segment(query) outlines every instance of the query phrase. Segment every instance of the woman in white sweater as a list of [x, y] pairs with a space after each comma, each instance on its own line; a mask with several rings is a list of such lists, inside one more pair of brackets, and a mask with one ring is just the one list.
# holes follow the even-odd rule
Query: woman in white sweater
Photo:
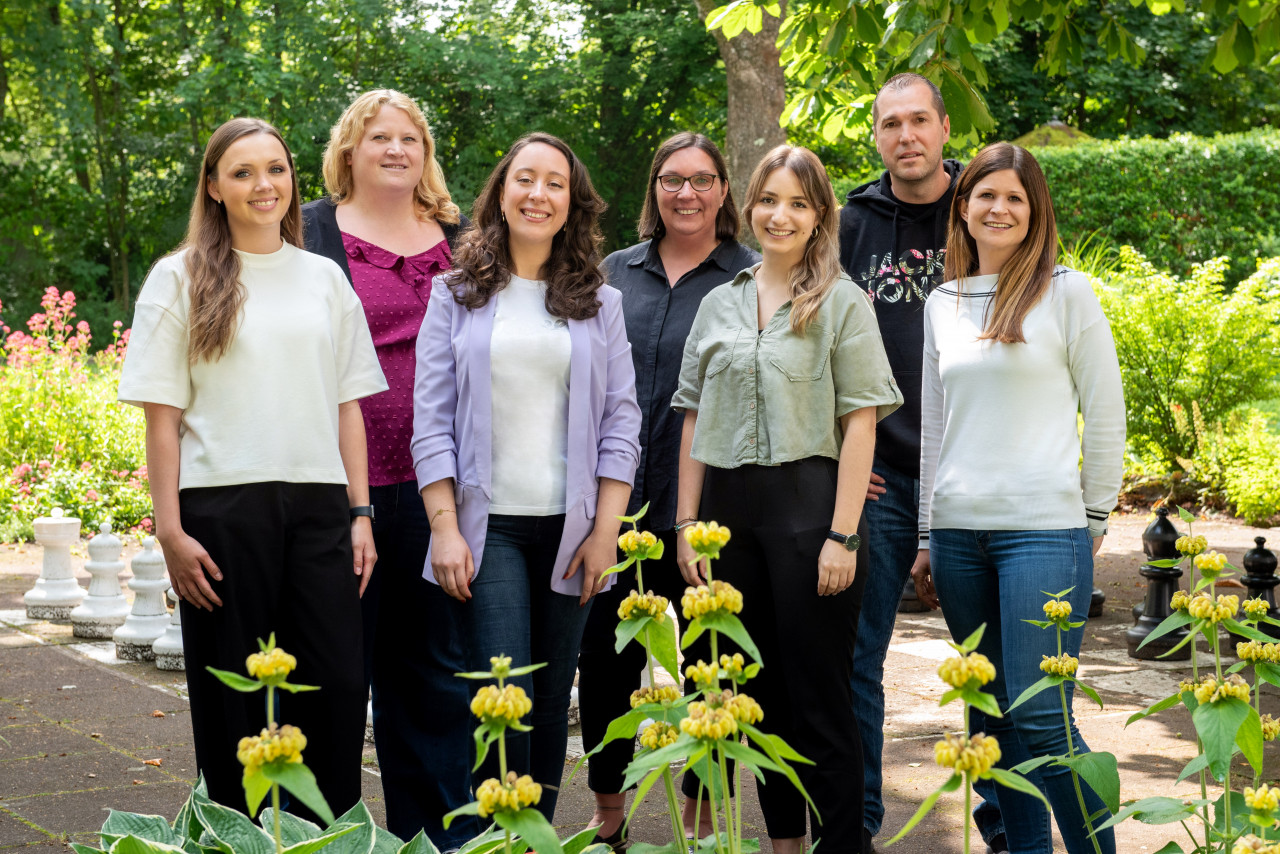
[[[1042, 656], [1057, 654], [1055, 633], [1024, 622], [1042, 618], [1046, 593], [1066, 590], [1076, 621], [1086, 618], [1092, 588], [1093, 556], [1100, 547], [1121, 481], [1126, 420], [1120, 374], [1109, 325], [1085, 275], [1056, 265], [1057, 231], [1049, 193], [1041, 168], [1026, 150], [1003, 142], [983, 149], [962, 174], [951, 206], [945, 283], [926, 301], [920, 513], [921, 548], [913, 575], [922, 602], [940, 604], [953, 637], [961, 640], [986, 623], [980, 649], [997, 668], [990, 688], [1003, 710], [1040, 677]], [[1057, 692], [1046, 692], [999, 718], [987, 717], [988, 734], [998, 738], [1006, 768], [1033, 756], [1066, 754], [1068, 743]], [[997, 789], [1011, 852], [1051, 852], [1052, 844], [1048, 813], [1037, 799], [1001, 786]], [[1094, 851], [1068, 768], [1052, 765], [1040, 768], [1038, 782], [1052, 806], [1069, 852]], [[1077, 656], [1084, 629], [1075, 627], [1064, 637], [1064, 652]], [[1082, 781], [1089, 814], [1102, 810], [1100, 798]], [[1112, 831], [1098, 833], [1103, 853], [1116, 851]], [[1088, 750], [1071, 720], [1071, 738], [1078, 751]]]

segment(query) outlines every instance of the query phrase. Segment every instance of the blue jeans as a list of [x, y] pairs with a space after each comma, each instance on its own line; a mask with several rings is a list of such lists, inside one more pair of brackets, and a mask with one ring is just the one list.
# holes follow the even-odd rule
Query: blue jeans
[[[894, 627], [898, 605], [918, 550], [918, 515], [919, 481], [876, 459], [873, 471], [885, 479], [886, 492], [876, 501], [867, 501], [864, 506], [864, 519], [868, 533], [869, 563], [855, 645], [852, 684], [855, 714], [863, 747], [864, 787], [865, 794], [864, 825], [872, 837], [878, 834], [883, 820], [882, 767], [885, 698], [883, 686], [883, 668]], [[980, 780], [976, 788], [983, 799], [975, 810], [975, 819], [984, 839], [989, 841], [1004, 831], [992, 783]]]
[[423, 830], [440, 850], [459, 847], [482, 830], [476, 816], [461, 816], [446, 830], [442, 825], [443, 815], [471, 801], [472, 730], [474, 722], [469, 713], [469, 685], [454, 674], [467, 668], [462, 648], [463, 606], [422, 576], [431, 529], [415, 481], [371, 487], [369, 496], [377, 514], [372, 528], [379, 560], [361, 602], [365, 625], [366, 679], [372, 681], [373, 726], [386, 806], [388, 830], [407, 841]]
[[[470, 586], [472, 598], [465, 606], [468, 665], [471, 670], [490, 670], [490, 657], [501, 655], [511, 656], [513, 667], [546, 662], [545, 667], [507, 681], [523, 688], [532, 700], [532, 712], [525, 722], [533, 727], [532, 733], [506, 733], [507, 770], [529, 775], [544, 788], [537, 809], [552, 821], [565, 763], [568, 729], [567, 714], [580, 645], [591, 602], [581, 607], [577, 598], [551, 591], [550, 582], [564, 522], [564, 514], [553, 516], [490, 515], [482, 563]], [[499, 777], [496, 744], [476, 778]], [[473, 692], [482, 685], [472, 682]]]
[[[1075, 617], [1085, 619], [1091, 599], [1093, 562], [1087, 528], [1033, 531], [988, 531], [937, 529], [930, 532], [932, 574], [952, 638], [963, 639], [985, 622], [986, 629], [978, 649], [996, 665], [997, 678], [987, 687], [1003, 710], [1043, 675], [1039, 666], [1043, 655], [1057, 655], [1055, 631], [1031, 626], [1026, 619], [1043, 619], [1044, 593], [1074, 588], [1068, 596]], [[1002, 718], [986, 718], [986, 733], [997, 738], [1003, 751], [999, 766], [1007, 769], [1033, 756], [1067, 754], [1068, 746], [1058, 691], [1045, 691]], [[1047, 854], [1053, 850], [1048, 814], [1039, 800], [998, 785], [996, 789], [1011, 854]], [[1041, 767], [1038, 784], [1050, 802], [1068, 852], [1079, 854], [1093, 850], [1068, 768], [1058, 765]], [[1078, 656], [1084, 627], [1065, 633], [1062, 652]], [[1081, 780], [1088, 815], [1104, 808], [1100, 798]], [[1116, 852], [1114, 833], [1110, 829], [1097, 834], [1104, 854]], [[1089, 751], [1071, 718], [1071, 737], [1079, 753]], [[1070, 710], [1072, 687], [1068, 682], [1066, 698]], [[1110, 818], [1105, 809], [1097, 824]]]

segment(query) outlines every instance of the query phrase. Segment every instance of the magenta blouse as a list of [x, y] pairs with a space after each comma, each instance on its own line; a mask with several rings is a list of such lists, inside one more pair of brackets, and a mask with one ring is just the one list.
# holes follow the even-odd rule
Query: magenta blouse
[[451, 265], [451, 252], [444, 240], [415, 256], [401, 256], [343, 231], [342, 236], [355, 291], [362, 303], [381, 367], [389, 390], [361, 400], [368, 450], [369, 482], [371, 486], [391, 485], [416, 479], [410, 449], [413, 426], [413, 397], [416, 339], [424, 318], [434, 276], [446, 271]]

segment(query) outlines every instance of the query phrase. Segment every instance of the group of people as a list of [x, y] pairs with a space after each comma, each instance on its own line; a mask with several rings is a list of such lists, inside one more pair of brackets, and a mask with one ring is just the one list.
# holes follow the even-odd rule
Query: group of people
[[[880, 829], [884, 659], [907, 575], [959, 639], [986, 623], [981, 649], [998, 669], [992, 688], [1002, 708], [1039, 677], [1039, 656], [1056, 652], [1053, 637], [1021, 622], [1039, 612], [1040, 589], [1068, 589], [1077, 615], [1087, 612], [1093, 561], [1118, 490], [1124, 434], [1123, 396], [1110, 331], [1084, 276], [1054, 265], [1057, 235], [1047, 186], [1034, 157], [1007, 143], [984, 148], [967, 167], [941, 158], [950, 131], [942, 96], [927, 79], [909, 73], [889, 80], [874, 103], [875, 140], [887, 171], [839, 204], [820, 159], [803, 147], [779, 146], [756, 165], [739, 212], [720, 150], [703, 134], [676, 133], [655, 152], [637, 229], [643, 242], [601, 259], [598, 221], [604, 207], [582, 162], [562, 139], [536, 132], [518, 139], [496, 165], [467, 219], [449, 196], [422, 110], [402, 93], [379, 89], [359, 95], [333, 127], [323, 162], [326, 197], [302, 206], [292, 155], [277, 130], [256, 118], [227, 121], [208, 140], [185, 243], [153, 266], [140, 295], [118, 396], [144, 408], [156, 528], [181, 605], [197, 761], [214, 801], [244, 804], [235, 744], [266, 723], [261, 696], [227, 691], [205, 668], [237, 670], [270, 632], [298, 660], [294, 680], [322, 690], [283, 696], [277, 717], [307, 734], [306, 759], [330, 805], [340, 812], [360, 799], [360, 756], [369, 691], [389, 829], [406, 840], [423, 829], [441, 850], [456, 849], [482, 829], [474, 816], [442, 823], [494, 769], [495, 756], [473, 774], [469, 684], [452, 674], [487, 669], [491, 655], [547, 665], [512, 680], [532, 697], [531, 732], [508, 733], [507, 765], [543, 786], [538, 808], [550, 819], [565, 766], [568, 704], [577, 670], [584, 742], [595, 746], [641, 682], [640, 649], [613, 650], [617, 607], [631, 580], [604, 573], [618, 561], [619, 516], [650, 506], [643, 525], [666, 543], [664, 558], [646, 565], [646, 585], [672, 600], [703, 580], [680, 528], [714, 518], [735, 534], [715, 571], [745, 594], [742, 616], [765, 665], [751, 685], [771, 730], [813, 762], [797, 766], [816, 813], [784, 778], [767, 773], [758, 791], [773, 851], [799, 854], [808, 834], [832, 851], [867, 852]], [[1035, 797], [986, 785], [978, 822], [993, 851], [1050, 852], [1049, 814]], [[973, 717], [973, 728], [999, 737], [1005, 765], [1067, 749], [1059, 711], [1047, 694], [999, 718]], [[589, 760], [599, 838], [625, 846], [623, 774], [634, 746], [619, 740]], [[1070, 852], [1093, 849], [1067, 770], [1046, 766], [1036, 774]], [[697, 779], [684, 774], [686, 835], [709, 833]], [[759, 254], [738, 241], [741, 219], [759, 244]], [[1072, 630], [1064, 651], [1077, 654], [1083, 630]], [[1110, 830], [1096, 833], [1106, 852], [1116, 850]], [[1091, 815], [1102, 803], [1085, 787]]]

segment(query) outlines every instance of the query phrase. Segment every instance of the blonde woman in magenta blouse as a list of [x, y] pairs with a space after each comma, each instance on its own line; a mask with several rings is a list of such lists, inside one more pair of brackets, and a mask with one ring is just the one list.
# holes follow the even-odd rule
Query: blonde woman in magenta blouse
[[[764, 668], [745, 688], [764, 708], [763, 729], [777, 734], [814, 763], [794, 765], [821, 816], [811, 813], [813, 836], [823, 851], [857, 854], [870, 849], [863, 829], [861, 755], [851, 688], [852, 654], [864, 578], [858, 530], [871, 470], [875, 423], [901, 405], [869, 299], [840, 270], [837, 248], [838, 204], [820, 160], [805, 148], [782, 146], [766, 155], [749, 180], [744, 215], [761, 245], [762, 262], [710, 292], [702, 303], [686, 343], [680, 382], [671, 406], [685, 411], [680, 460], [677, 520], [715, 520], [730, 527], [734, 538], [715, 567], [716, 578], [740, 588], [746, 601], [741, 617], [762, 655]], [[806, 832], [806, 803], [783, 776], [766, 773], [758, 794], [774, 852], [800, 854]], [[677, 542], [682, 571], [691, 585], [704, 580], [689, 547], [682, 537]]]
[[303, 207], [307, 248], [332, 259], [344, 270], [362, 304], [389, 389], [366, 400], [362, 408], [367, 433], [373, 534], [380, 560], [362, 602], [366, 683], [373, 682], [373, 719], [389, 829], [405, 840], [424, 830], [440, 850], [456, 848], [480, 831], [476, 818], [463, 816], [443, 829], [442, 816], [470, 801], [470, 730], [467, 685], [451, 675], [464, 669], [458, 605], [421, 576], [431, 532], [417, 490], [410, 452], [416, 335], [425, 315], [433, 277], [451, 267], [452, 246], [466, 220], [452, 201], [435, 158], [435, 144], [422, 111], [413, 100], [394, 90], [376, 89], [358, 96], [333, 126], [322, 164], [328, 196]]

